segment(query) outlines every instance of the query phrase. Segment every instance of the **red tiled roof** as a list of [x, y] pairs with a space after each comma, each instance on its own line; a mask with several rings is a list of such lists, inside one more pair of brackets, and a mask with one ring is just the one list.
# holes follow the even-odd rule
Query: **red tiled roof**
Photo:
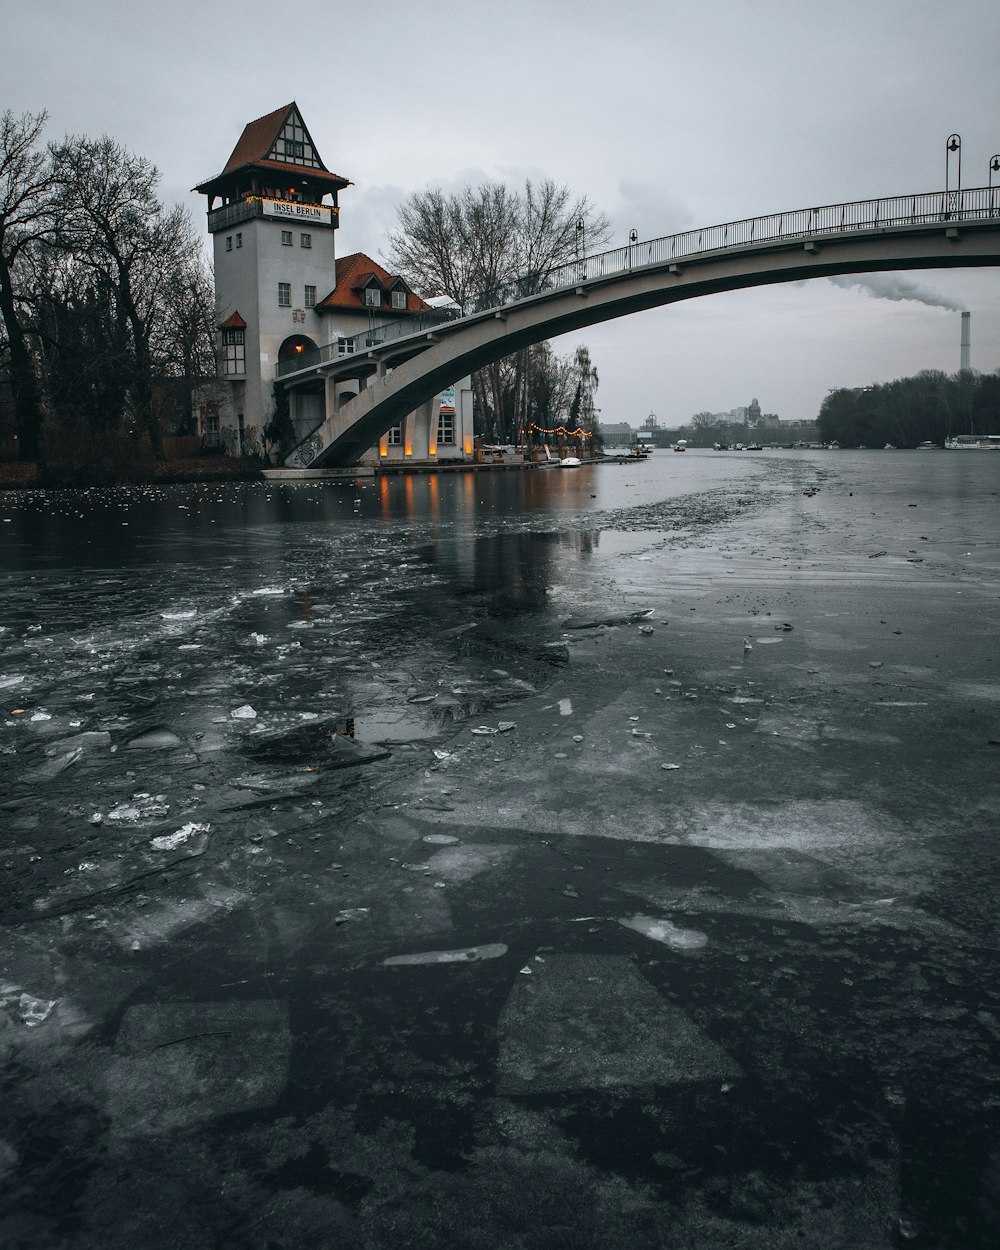
[[253, 168], [293, 174], [307, 180], [334, 182], [341, 188], [352, 184], [346, 179], [324, 167], [317, 148], [312, 144], [319, 165], [314, 167], [270, 159], [269, 155], [290, 113], [294, 110], [301, 116], [296, 103], [292, 102], [246, 125], [221, 175], [208, 180], [194, 189], [208, 193], [217, 190], [217, 184], [228, 175], [241, 170]]
[[[393, 275], [365, 254], [357, 252], [336, 260], [336, 288], [316, 305], [317, 311], [342, 311], [371, 312], [371, 308], [365, 304], [361, 291], [371, 277], [375, 277], [385, 292], [399, 283], [406, 285], [398, 275]], [[406, 312], [413, 313], [434, 311], [421, 298], [406, 288]], [[383, 307], [384, 311], [399, 312], [404, 310], [391, 308], [391, 304], [387, 302]]]
[[219, 324], [218, 329], [237, 328], [245, 329], [247, 324], [237, 310], [228, 318]]
[[265, 160], [284, 124], [286, 118], [291, 110], [297, 106], [293, 102], [247, 124], [244, 129], [222, 173], [228, 173], [243, 166]]

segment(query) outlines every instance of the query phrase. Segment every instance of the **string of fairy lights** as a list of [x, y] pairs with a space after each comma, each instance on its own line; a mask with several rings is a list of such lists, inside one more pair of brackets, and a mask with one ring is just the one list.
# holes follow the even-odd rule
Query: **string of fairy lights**
[[529, 428], [532, 432], [549, 436], [578, 437], [592, 437], [594, 432], [586, 430], [581, 427], [571, 430], [561, 425], [554, 428], [550, 428], [542, 427], [536, 423], [532, 423]]

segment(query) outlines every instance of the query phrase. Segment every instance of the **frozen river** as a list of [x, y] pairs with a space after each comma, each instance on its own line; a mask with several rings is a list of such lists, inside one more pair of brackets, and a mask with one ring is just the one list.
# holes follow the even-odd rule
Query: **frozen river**
[[996, 986], [998, 864], [1000, 457], [972, 453], [660, 452], [647, 461], [560, 471], [397, 477], [338, 484], [251, 484], [0, 494], [0, 1246], [40, 1250], [132, 1248], [707, 1246], [993, 1247], [1000, 1234], [1000, 987]]

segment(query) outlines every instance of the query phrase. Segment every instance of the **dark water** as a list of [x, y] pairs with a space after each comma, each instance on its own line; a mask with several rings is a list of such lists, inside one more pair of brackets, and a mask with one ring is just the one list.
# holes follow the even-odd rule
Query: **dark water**
[[1000, 1220], [1000, 997], [995, 987], [995, 760], [1000, 690], [995, 664], [1000, 459], [973, 453], [690, 453], [577, 471], [399, 478], [334, 485], [181, 487], [0, 496], [2, 849], [0, 853], [0, 1244], [25, 1247], [158, 1246], [993, 1245]]

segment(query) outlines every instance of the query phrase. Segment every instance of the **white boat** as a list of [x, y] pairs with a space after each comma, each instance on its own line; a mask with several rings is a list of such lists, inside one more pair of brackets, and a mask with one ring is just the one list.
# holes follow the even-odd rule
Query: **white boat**
[[963, 434], [946, 439], [944, 443], [945, 449], [996, 450], [1000, 451], [1000, 435], [989, 435]]
[[916, 449], [920, 450], [937, 449], [938, 445], [931, 441], [926, 440], [919, 443]]
[[582, 462], [578, 457], [568, 456], [560, 459], [560, 468], [571, 468], [580, 467]]
[[673, 445], [672, 450], [676, 452], [685, 452], [687, 445], [687, 441], [683, 439], [677, 441], [677, 443]]

